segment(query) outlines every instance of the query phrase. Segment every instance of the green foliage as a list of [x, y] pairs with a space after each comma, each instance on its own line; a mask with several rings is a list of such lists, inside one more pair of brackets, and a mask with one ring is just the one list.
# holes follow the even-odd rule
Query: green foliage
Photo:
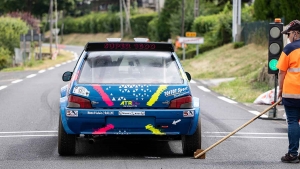
[[[158, 23], [158, 35], [159, 41], [166, 41], [171, 37], [170, 32], [170, 27], [169, 23], [171, 16], [171, 14], [176, 13], [180, 10], [180, 4], [181, 0], [165, 0], [164, 7], [161, 12], [159, 16]], [[180, 21], [180, 18], [176, 18], [179, 19]]]
[[[181, 35], [182, 24], [181, 19], [182, 14], [182, 10], [178, 10], [180, 11], [171, 14], [171, 18], [170, 18], [169, 22], [171, 37], [175, 37], [176, 36]], [[191, 29], [194, 19], [194, 10], [190, 10], [194, 8], [194, 1], [186, 1], [185, 6], [184, 26], [184, 32], [191, 31]]]
[[7, 16], [7, 17], [18, 18], [19, 18], [28, 24], [31, 28], [32, 29], [37, 30], [35, 31], [40, 32], [40, 21], [36, 18], [30, 13], [26, 12], [10, 12], [12, 13], [8, 13]]
[[243, 47], [245, 44], [244, 42], [234, 42], [233, 47], [235, 49]]
[[283, 18], [284, 23], [287, 24], [291, 21], [295, 19], [299, 19], [299, 13], [300, 15], [299, 9], [298, 9], [296, 4], [300, 4], [300, 0], [293, 0], [293, 2], [285, 0], [275, 0], [277, 1], [271, 0], [255, 0], [254, 5], [255, 20], [262, 20], [273, 21], [275, 17], [276, 18]]
[[148, 38], [152, 41], [159, 41], [158, 26], [158, 19], [160, 18], [156, 17], [155, 18], [151, 20], [148, 24], [148, 28], [147, 30], [148, 34]]
[[27, 33], [28, 29], [29, 29], [25, 22], [18, 18], [4, 17], [0, 17], [0, 46], [7, 49], [12, 53], [14, 52], [14, 48], [20, 45], [20, 35], [23, 34]]
[[193, 30], [197, 32], [198, 36], [199, 35], [205, 36], [205, 43], [208, 42], [215, 45], [212, 46], [218, 46], [227, 43], [231, 42], [231, 31], [232, 17], [231, 12], [227, 12], [229, 13], [221, 13], [213, 15], [203, 16], [201, 16], [196, 19], [195, 20], [193, 24]]
[[0, 46], [0, 70], [6, 67], [8, 67], [9, 63], [11, 63], [11, 52], [7, 49]]
[[[47, 14], [49, 11], [50, 1], [48, 0], [1, 0], [0, 3], [0, 12], [3, 13], [7, 13], [11, 12], [20, 11], [29, 12], [36, 16], [42, 16], [43, 14]], [[58, 10], [61, 10], [65, 12], [63, 13], [69, 14], [73, 12], [71, 11], [74, 11], [76, 6], [76, 2], [78, 2], [78, 0], [57, 0], [57, 6]]]
[[[258, 20], [270, 20], [272, 17], [274, 20], [274, 17], [272, 9], [270, 5], [270, 4], [272, 0], [255, 0], [254, 2], [254, 6], [255, 18]], [[276, 9], [279, 10], [281, 9]]]
[[201, 16], [203, 16], [212, 15], [220, 13], [224, 8], [224, 4], [226, 4], [226, 2], [218, 3], [216, 4], [215, 2], [204, 0], [200, 0], [199, 5], [200, 3], [199, 12]]
[[219, 16], [219, 14], [215, 14], [215, 15], [202, 16], [198, 17], [194, 20], [194, 22], [192, 26], [192, 29], [197, 32], [198, 36], [202, 35], [202, 36], [206, 33], [212, 31], [213, 28], [216, 23], [216, 20]]
[[300, 20], [300, 12], [299, 8], [300, 0], [293, 0], [293, 2], [285, 0], [279, 0], [278, 4], [280, 4], [281, 14], [283, 14], [284, 19], [284, 23], [287, 24], [293, 20], [297, 19]]
[[148, 36], [148, 24], [152, 19], [157, 17], [157, 13], [148, 13], [150, 14], [145, 14], [135, 15], [132, 17], [131, 18], [131, 26], [133, 34], [133, 36], [137, 37], [138, 36]]
[[64, 32], [65, 34], [76, 33], [96, 33], [100, 32], [104, 33], [111, 32], [116, 32], [120, 30], [120, 21], [119, 16], [115, 13], [94, 13], [80, 17], [75, 18], [71, 17], [66, 17], [63, 21], [59, 22], [59, 28], [62, 23], [64, 23]]

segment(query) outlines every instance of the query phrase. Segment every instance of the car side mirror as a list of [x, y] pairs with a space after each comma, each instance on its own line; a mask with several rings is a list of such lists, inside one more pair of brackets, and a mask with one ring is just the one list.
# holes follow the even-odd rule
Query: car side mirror
[[71, 79], [73, 72], [68, 71], [64, 73], [62, 77], [62, 80], [66, 82], [71, 80]]
[[187, 72], [185, 72], [187, 77], [190, 82], [191, 79], [191, 75]]

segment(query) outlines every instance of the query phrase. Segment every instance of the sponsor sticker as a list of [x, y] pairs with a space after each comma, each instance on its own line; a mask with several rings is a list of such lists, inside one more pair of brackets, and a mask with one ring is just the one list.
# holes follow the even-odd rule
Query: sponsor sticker
[[88, 111], [87, 114], [90, 115], [114, 115], [114, 112], [112, 111]]
[[119, 113], [117, 114], [124, 116], [145, 116], [145, 112], [143, 111], [119, 111]]
[[75, 88], [74, 86], [73, 93], [84, 96], [88, 97], [90, 93], [85, 87], [80, 86], [76, 86]]
[[184, 111], [183, 113], [183, 117], [194, 117], [194, 111]]
[[180, 87], [182, 88], [177, 88], [169, 90], [164, 92], [164, 95], [167, 97], [172, 96], [177, 97], [185, 94], [189, 92], [189, 91], [188, 87]]
[[125, 100], [121, 102], [120, 105], [124, 107], [137, 107], [140, 103], [136, 101], [125, 101]]
[[78, 111], [74, 110], [67, 110], [66, 115], [66, 116], [71, 117], [78, 117]]

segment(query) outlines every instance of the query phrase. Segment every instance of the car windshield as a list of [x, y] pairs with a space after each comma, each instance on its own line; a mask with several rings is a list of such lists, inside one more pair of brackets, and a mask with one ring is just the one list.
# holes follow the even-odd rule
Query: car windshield
[[172, 56], [171, 52], [154, 52], [146, 51], [148, 52], [140, 51], [102, 51], [98, 52], [91, 52], [87, 53], [87, 58], [82, 68], [78, 81], [80, 83], [105, 83], [126, 84], [130, 83], [134, 84], [139, 83], [144, 83], [149, 84], [153, 83], [166, 84], [182, 84], [183, 80], [178, 66], [175, 60]]

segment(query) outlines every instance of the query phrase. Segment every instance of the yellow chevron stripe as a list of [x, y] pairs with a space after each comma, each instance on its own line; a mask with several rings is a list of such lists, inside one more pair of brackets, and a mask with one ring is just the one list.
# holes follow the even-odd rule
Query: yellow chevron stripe
[[152, 106], [158, 99], [158, 98], [163, 91], [167, 89], [167, 85], [160, 85], [156, 92], [153, 94], [147, 103], [147, 106]]
[[153, 134], [158, 135], [166, 135], [166, 133], [162, 133], [159, 129], [156, 129], [155, 126], [154, 128], [152, 124], [149, 124], [145, 126], [146, 129], [151, 131]]

